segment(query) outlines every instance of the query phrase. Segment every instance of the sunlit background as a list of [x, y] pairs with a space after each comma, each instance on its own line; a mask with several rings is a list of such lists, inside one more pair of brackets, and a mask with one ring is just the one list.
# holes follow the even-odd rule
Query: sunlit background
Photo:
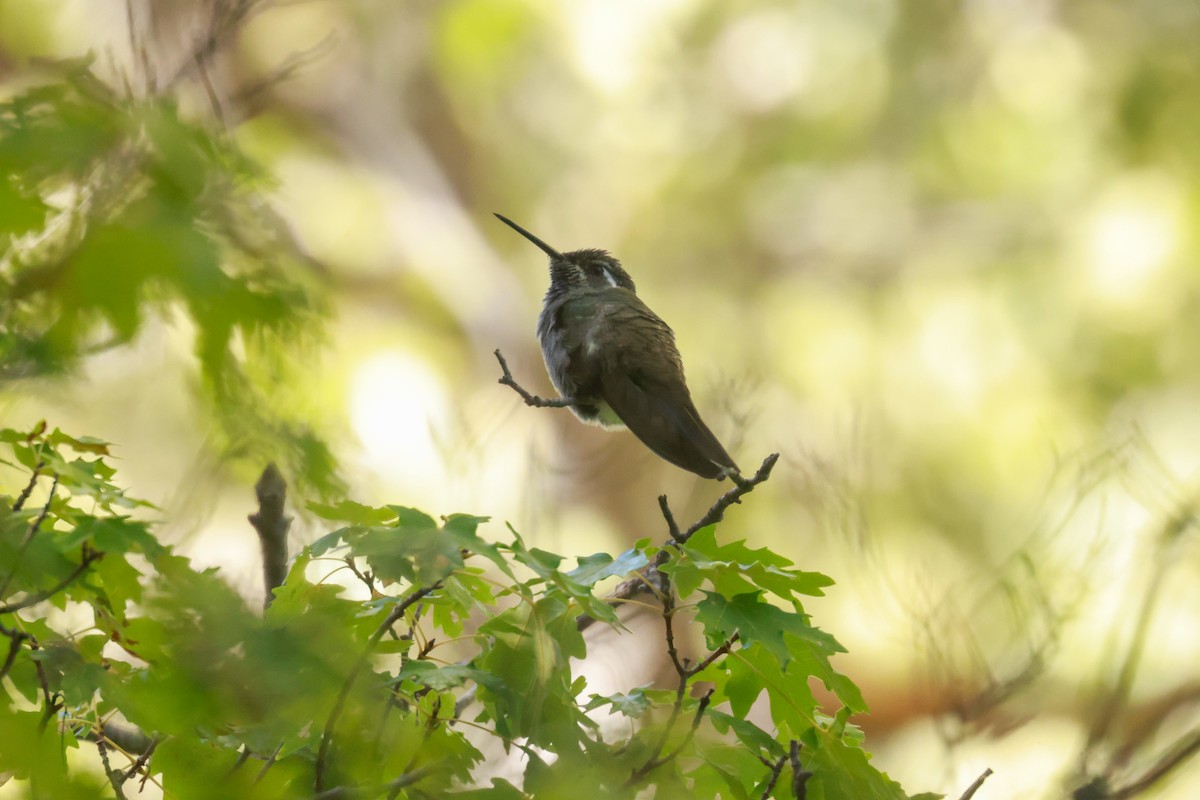
[[[200, 91], [183, 99], [279, 178], [271, 194], [294, 236], [326, 271], [335, 315], [325, 343], [285, 397], [328, 431], [354, 499], [491, 515], [493, 537], [510, 521], [531, 542], [570, 555], [619, 551], [640, 536], [666, 536], [656, 497], [667, 493], [679, 518], [695, 518], [723, 489], [661, 462], [630, 436], [582, 427], [566, 411], [529, 409], [498, 383], [497, 347], [528, 389], [551, 392], [532, 330], [548, 280], [545, 256], [492, 217], [501, 211], [561, 250], [603, 246], [622, 259], [645, 301], [674, 327], [699, 410], [745, 471], [781, 451], [773, 479], [731, 512], [719, 535], [771, 548], [838, 581], [809, 611], [851, 651], [838, 664], [862, 687], [873, 714], [860, 720], [876, 763], [913, 791], [959, 793], [987, 766], [996, 772], [976, 798], [1060, 797], [1080, 770], [1112, 755], [1087, 738], [1134, 641], [1145, 635], [1121, 727], [1143, 746], [1129, 762], [1135, 772], [1197, 723], [1200, 694], [1200, 555], [1192, 519], [1200, 468], [1200, 4], [1183, 0], [970, 0], [966, 2], [615, 0], [316, 1], [281, 3], [252, 19], [213, 75], [218, 107]], [[254, 476], [215, 457], [195, 392], [191, 330], [166, 317], [126, 347], [93, 358], [70, 380], [10, 386], [0, 397], [5, 425], [51, 424], [115, 441], [123, 481], [164, 508], [168, 536], [199, 563], [221, 565], [248, 593], [258, 590], [257, 544], [246, 525]], [[0, 0], [0, 79], [13, 79], [31, 58], [94, 55], [111, 76], [133, 72], [124, 2]], [[132, 4], [164, 74], [195, 37], [198, 3]], [[1200, 797], [1200, 767], [1188, 763], [1142, 797]], [[289, 76], [248, 97], [243, 91], [291, 62]], [[324, 530], [301, 513], [293, 529], [306, 541]]]

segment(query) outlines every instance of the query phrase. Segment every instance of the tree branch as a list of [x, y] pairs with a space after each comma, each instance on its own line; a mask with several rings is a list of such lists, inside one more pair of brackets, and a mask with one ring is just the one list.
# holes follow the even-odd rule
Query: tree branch
[[[114, 736], [111, 723], [104, 731], [104, 735], [111, 741], [115, 742], [127, 752], [136, 752], [140, 754], [125, 772], [125, 781], [130, 780], [146, 765], [156, 748], [163, 740], [161, 736], [147, 737], [139, 729], [133, 728], [127, 729], [123, 725]], [[143, 777], [143, 783], [149, 774], [149, 770]]]
[[1104, 796], [1110, 800], [1127, 800], [1147, 790], [1177, 767], [1200, 751], [1200, 730], [1194, 730], [1188, 735], [1176, 741], [1161, 758], [1148, 768], [1145, 773], [1127, 785], [1113, 790]]
[[663, 756], [662, 752], [681, 710], [683, 698], [687, 685], [687, 680], [683, 679], [677, 691], [676, 701], [662, 735], [654, 751], [654, 755], [649, 758], [639, 767], [634, 770], [624, 784], [625, 789], [634, 786], [654, 770], [676, 758], [693, 739], [715, 690], [711, 688], [701, 697], [688, 732], [676, 747]]
[[774, 789], [784, 765], [787, 761], [787, 756], [781, 756], [771, 767], [771, 771], [767, 783], [760, 797], [760, 800], [769, 800], [770, 796]]
[[681, 536], [680, 530], [668, 504], [667, 496], [665, 494], [658, 497], [659, 506], [667, 525], [671, 541], [679, 541]]
[[255, 487], [259, 511], [247, 517], [258, 534], [263, 555], [264, 585], [265, 594], [264, 607], [270, 606], [274, 590], [283, 584], [287, 573], [287, 535], [292, 519], [284, 514], [287, 485], [275, 464], [271, 463], [264, 470]]
[[986, 768], [982, 774], [970, 785], [960, 797], [959, 800], [969, 800], [973, 797], [989, 776], [993, 774], [992, 768]]
[[[13, 559], [11, 570], [0, 586], [0, 597], [4, 596], [17, 572], [21, 561], [30, 544], [47, 517], [59, 483], [59, 477], [55, 475], [46, 501], [40, 513], [29, 526]], [[38, 476], [36, 468], [31, 480], [14, 505], [14, 510], [21, 508], [27, 499]]]
[[789, 760], [793, 773], [793, 782], [792, 786], [793, 794], [796, 800], [806, 800], [806, 786], [808, 779], [812, 777], [812, 772], [803, 769], [799, 758], [800, 744], [798, 740], [792, 739], [789, 746]]
[[11, 669], [19, 652], [21, 643], [27, 640], [33, 639], [32, 635], [23, 631], [8, 628], [0, 623], [0, 634], [10, 637], [10, 649], [2, 667], [0, 667], [0, 680], [6, 677]]
[[740, 640], [740, 632], [735, 632], [720, 646], [689, 670], [689, 675], [694, 675], [700, 673], [714, 662], [721, 656], [729, 653], [733, 644]]
[[[735, 485], [718, 499], [700, 519], [679, 535], [673, 535], [672, 539], [679, 543], [684, 543], [701, 528], [723, 521], [725, 511], [732, 505], [740, 503], [742, 497], [751, 492], [759, 484], [768, 480], [779, 457], [779, 453], [772, 453], [764, 460], [755, 475], [746, 479], [735, 475], [730, 476]], [[669, 527], [678, 530], [671, 515], [664, 495], [659, 500]]]
[[334, 729], [352, 689], [359, 676], [368, 663], [372, 653], [385, 633], [398, 621], [411, 606], [441, 587], [442, 582], [438, 581], [430, 586], [414, 590], [400, 602], [374, 632], [343, 684], [327, 720], [321, 738], [315, 766], [314, 790], [319, 798], [325, 790], [325, 779], [332, 736]]
[[14, 512], [21, 510], [31, 494], [41, 474], [41, 470], [45, 467], [45, 461], [39, 461], [32, 471], [29, 481], [14, 502], [12, 508]]
[[497, 383], [511, 387], [523, 400], [527, 406], [543, 408], [556, 408], [569, 407], [575, 403], [574, 398], [562, 398], [548, 399], [533, 395], [516, 382], [511, 373], [506, 360], [498, 348], [494, 353], [502, 369], [502, 376]]
[[81, 576], [93, 562], [103, 557], [103, 552], [94, 551], [85, 545], [82, 562], [78, 565], [74, 571], [54, 586], [50, 588], [26, 597], [24, 600], [0, 606], [0, 614], [12, 613], [30, 607], [48, 599], [66, 588]]
[[107, 743], [103, 732], [103, 728], [101, 724], [99, 735], [96, 740], [97, 750], [106, 776], [113, 790], [117, 800], [129, 800], [123, 791], [124, 776], [122, 771], [114, 770], [109, 762]]
[[[723, 520], [725, 511], [732, 505], [740, 503], [742, 498], [760, 484], [768, 480], [779, 457], [779, 453], [772, 453], [764, 460], [756, 473], [750, 478], [734, 477], [735, 486], [726, 492], [694, 523], [681, 532], [664, 494], [659, 497], [659, 504], [670, 534], [652, 565], [641, 573], [619, 584], [605, 600], [612, 605], [639, 595], [651, 588], [663, 589], [664, 577], [659, 568], [664, 565], [670, 556], [671, 549], [676, 548], [701, 529]], [[580, 615], [577, 619], [578, 629], [582, 631], [594, 624], [595, 619], [587, 615]]]

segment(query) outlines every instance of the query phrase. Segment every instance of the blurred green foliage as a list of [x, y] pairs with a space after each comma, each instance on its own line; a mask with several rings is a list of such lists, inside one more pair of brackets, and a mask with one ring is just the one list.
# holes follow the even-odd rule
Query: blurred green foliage
[[[711, 525], [668, 554], [665, 566], [680, 594], [662, 604], [672, 653], [671, 626], [692, 622], [704, 630], [711, 654], [694, 664], [680, 663], [676, 690], [630, 687], [627, 693], [597, 696], [571, 666], [588, 654], [578, 619], [582, 613], [620, 629], [614, 610], [594, 593], [605, 578], [625, 578], [653, 562], [661, 550], [645, 540], [616, 558], [596, 553], [567, 570], [562, 556], [525, 545], [515, 530], [508, 542], [490, 542], [477, 535], [486, 518], [454, 514], [439, 521], [413, 508], [341, 502], [312, 510], [340, 526], [300, 553], [264, 614], [255, 613], [213, 570], [199, 571], [153, 536], [153, 526], [135, 516], [148, 506], [116, 486], [104, 443], [39, 426], [31, 432], [0, 429], [6, 470], [22, 491], [0, 497], [0, 621], [6, 713], [0, 716], [0, 766], [29, 797], [123, 797], [126, 784], [145, 776], [171, 798], [440, 797], [579, 797], [633, 797], [652, 786], [658, 796], [795, 798], [790, 770], [808, 771], [807, 798], [900, 800], [908, 795], [871, 765], [848, 715], [867, 710], [858, 689], [829, 663], [842, 648], [832, 636], [812, 626], [800, 598], [819, 595], [832, 581], [742, 542], [719, 545]], [[507, 770], [524, 791], [503, 780], [470, 789], [487, 738], [525, 755]], [[832, 716], [823, 713], [808, 684], [815, 677], [842, 705]], [[328, 577], [349, 568], [367, 595], [358, 601]], [[772, 730], [763, 729], [746, 718], [761, 694], [770, 705]], [[636, 722], [621, 735], [601, 729], [605, 710]], [[137, 727], [139, 747], [123, 750], [128, 725]], [[65, 757], [77, 748], [100, 754], [83, 762]]]
[[314, 267], [293, 243], [261, 194], [270, 179], [225, 136], [181, 115], [168, 94], [138, 101], [109, 87], [92, 73], [91, 58], [43, 65], [40, 82], [0, 104], [0, 382], [51, 377], [77, 367], [83, 358], [131, 342], [150, 322], [186, 318], [193, 327], [199, 377], [212, 404], [227, 455], [250, 457], [256, 465], [277, 457], [308, 485], [323, 491], [337, 488], [332, 457], [318, 436], [273, 395], [300, 371], [296, 359], [320, 341], [324, 314]]

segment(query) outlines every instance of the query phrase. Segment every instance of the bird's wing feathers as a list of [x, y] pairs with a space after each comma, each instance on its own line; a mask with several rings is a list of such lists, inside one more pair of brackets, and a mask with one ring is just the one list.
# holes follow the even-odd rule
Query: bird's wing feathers
[[708, 478], [718, 477], [725, 468], [737, 469], [736, 465], [699, 416], [685, 383], [681, 360], [670, 328], [640, 301], [606, 304], [597, 323], [604, 326], [604, 335], [615, 340], [596, 350], [598, 374], [602, 396], [630, 430], [652, 450], [668, 461]]

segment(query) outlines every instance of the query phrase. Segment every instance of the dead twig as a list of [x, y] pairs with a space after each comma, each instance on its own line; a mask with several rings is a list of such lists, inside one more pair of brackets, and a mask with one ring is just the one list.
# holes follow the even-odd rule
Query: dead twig
[[529, 392], [516, 382], [501, 351], [497, 349], [494, 353], [502, 369], [502, 376], [497, 383], [511, 387], [523, 400], [527, 406], [542, 408], [558, 408], [569, 407], [575, 403], [574, 398], [558, 398], [552, 399], [542, 398]]

